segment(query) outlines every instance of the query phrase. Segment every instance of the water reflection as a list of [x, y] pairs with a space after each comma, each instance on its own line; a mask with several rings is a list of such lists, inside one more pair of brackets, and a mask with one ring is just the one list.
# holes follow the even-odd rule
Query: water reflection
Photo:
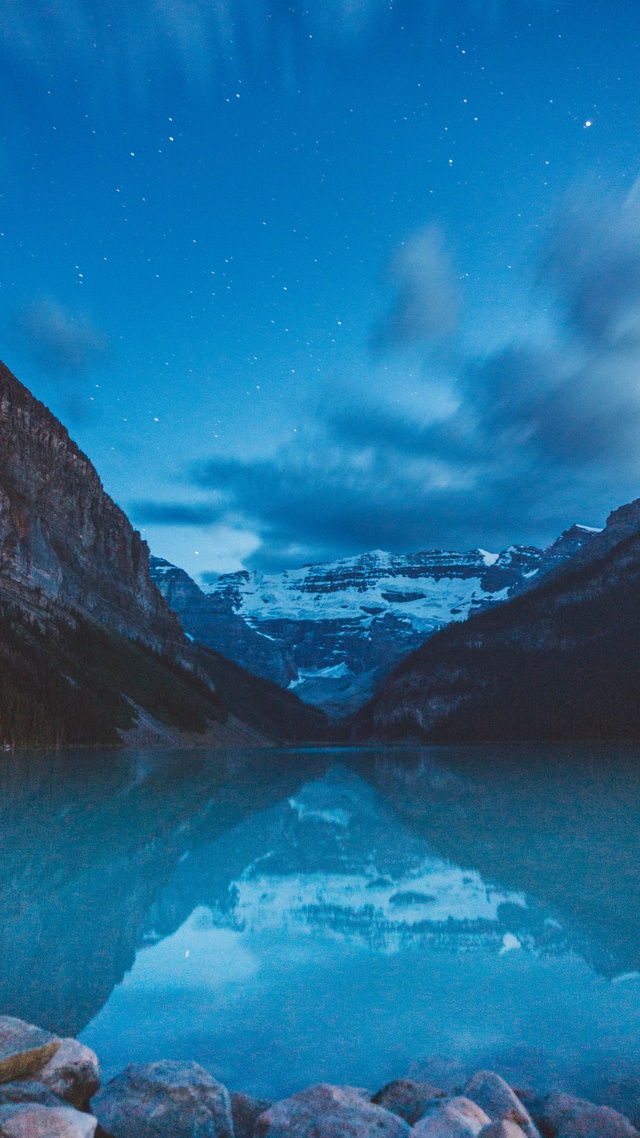
[[107, 1074], [134, 1060], [191, 1057], [203, 1062], [231, 1086], [262, 1094], [285, 1094], [317, 1079], [375, 1085], [400, 1074], [431, 1051], [458, 1056], [462, 1064], [497, 1063], [512, 1078], [585, 1087], [585, 1065], [633, 1064], [640, 1018], [638, 767], [635, 752], [520, 747], [322, 752], [91, 755], [11, 759], [3, 767], [0, 812], [0, 1009], [82, 1037], [99, 1051]]
[[243, 753], [162, 754], [77, 751], [67, 754], [3, 756], [0, 783], [0, 1009], [62, 1033], [76, 1035], [93, 1018], [133, 963], [146, 915], [185, 852], [233, 827], [250, 813], [289, 794], [320, 764], [312, 754], [298, 754], [293, 762], [269, 751], [257, 758]]

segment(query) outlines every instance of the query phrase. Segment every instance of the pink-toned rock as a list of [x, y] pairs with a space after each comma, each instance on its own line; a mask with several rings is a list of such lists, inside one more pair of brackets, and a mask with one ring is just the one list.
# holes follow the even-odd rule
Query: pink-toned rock
[[627, 1118], [612, 1108], [595, 1104], [562, 1092], [554, 1092], [543, 1099], [536, 1115], [536, 1120], [545, 1138], [639, 1138], [639, 1133]]
[[232, 1092], [230, 1096], [233, 1126], [234, 1138], [252, 1138], [256, 1119], [272, 1105], [270, 1100], [257, 1099], [241, 1092]]
[[404, 1120], [384, 1109], [365, 1100], [357, 1088], [332, 1086], [328, 1084], [319, 1084], [276, 1103], [260, 1116], [254, 1127], [254, 1138], [316, 1138], [408, 1138], [409, 1128]]
[[63, 1038], [59, 1048], [55, 1054], [38, 1074], [38, 1079], [45, 1084], [58, 1096], [79, 1110], [86, 1111], [93, 1096], [100, 1088], [100, 1070], [97, 1056], [92, 1050], [73, 1038]]
[[226, 1088], [197, 1063], [166, 1060], [142, 1065], [132, 1064], [112, 1080], [94, 1097], [92, 1108], [104, 1133], [112, 1138], [233, 1138], [230, 1098]]
[[524, 1131], [514, 1122], [507, 1120], [501, 1120], [489, 1124], [483, 1127], [479, 1133], [478, 1138], [524, 1138]]
[[411, 1079], [405, 1078], [395, 1080], [388, 1084], [373, 1096], [371, 1100], [374, 1104], [379, 1105], [403, 1118], [411, 1127], [423, 1116], [430, 1105], [445, 1097], [445, 1092], [428, 1083], [421, 1083]]
[[58, 1037], [36, 1026], [11, 1016], [0, 1016], [0, 1084], [31, 1076], [40, 1070], [53, 1056], [59, 1048], [61, 1042]]
[[411, 1130], [412, 1138], [476, 1138], [483, 1127], [491, 1122], [487, 1114], [474, 1102], [463, 1095], [443, 1100], [426, 1114]]
[[492, 1121], [508, 1120], [517, 1124], [524, 1132], [527, 1138], [540, 1138], [538, 1131], [528, 1111], [505, 1080], [497, 1072], [483, 1070], [475, 1073], [464, 1088], [464, 1094], [482, 1107]]
[[0, 1085], [0, 1106], [23, 1103], [38, 1104], [45, 1106], [61, 1107], [65, 1105], [46, 1085], [34, 1078], [7, 1083]]
[[0, 1138], [93, 1138], [98, 1123], [95, 1117], [66, 1106], [50, 1107], [35, 1103], [20, 1103], [0, 1106]]

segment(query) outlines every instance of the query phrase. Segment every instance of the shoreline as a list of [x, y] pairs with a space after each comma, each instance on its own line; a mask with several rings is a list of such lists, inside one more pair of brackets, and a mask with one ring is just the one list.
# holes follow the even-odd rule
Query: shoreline
[[[75, 1038], [62, 1038], [15, 1017], [0, 1016], [0, 1138], [640, 1138], [640, 1077], [635, 1081], [636, 1111], [632, 1120], [607, 1103], [594, 1103], [558, 1089], [543, 1095], [534, 1088], [512, 1088], [497, 1071], [481, 1070], [459, 1084], [445, 1077], [445, 1087], [429, 1081], [427, 1060], [419, 1077], [399, 1077], [373, 1093], [365, 1088], [319, 1083], [274, 1102], [229, 1089], [194, 1061], [159, 1060], [151, 1063], [131, 1064], [102, 1087], [98, 1056]], [[451, 1075], [457, 1074], [455, 1058], [451, 1060]]]

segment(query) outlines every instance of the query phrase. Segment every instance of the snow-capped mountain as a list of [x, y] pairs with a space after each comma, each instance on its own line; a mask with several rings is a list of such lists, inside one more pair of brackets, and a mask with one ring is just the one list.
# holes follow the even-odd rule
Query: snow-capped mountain
[[269, 810], [257, 814], [213, 844], [200, 847], [182, 861], [150, 912], [141, 943], [152, 944], [171, 934], [186, 919], [198, 928], [229, 927], [248, 933], [289, 931], [290, 935], [363, 943], [382, 953], [393, 953], [411, 944], [422, 943], [453, 952], [485, 946], [498, 953], [525, 946], [543, 951], [562, 951], [566, 945], [567, 931], [528, 895], [487, 882], [474, 868], [462, 867], [442, 857], [400, 821], [377, 792], [349, 770], [335, 766], [320, 779], [303, 785], [296, 794]]
[[310, 565], [276, 574], [244, 571], [221, 576], [214, 585], [202, 590], [185, 572], [161, 559], [152, 558], [152, 574], [161, 592], [180, 617], [188, 634], [240, 663], [249, 670], [291, 688], [306, 701], [338, 716], [365, 702], [379, 679], [437, 629], [532, 586], [545, 574], [580, 550], [597, 531], [576, 524], [545, 551], [529, 546], [512, 546], [497, 555], [480, 549], [464, 552], [436, 551], [399, 555], [378, 551], [319, 565]]

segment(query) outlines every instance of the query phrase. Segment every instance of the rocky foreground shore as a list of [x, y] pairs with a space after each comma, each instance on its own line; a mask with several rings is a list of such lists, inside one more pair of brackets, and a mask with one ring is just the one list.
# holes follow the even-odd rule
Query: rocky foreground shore
[[559, 1091], [541, 1097], [531, 1090], [513, 1090], [496, 1071], [479, 1071], [463, 1086], [446, 1091], [416, 1079], [399, 1078], [373, 1094], [361, 1088], [320, 1084], [273, 1103], [228, 1090], [196, 1062], [161, 1061], [140, 1065], [134, 1063], [101, 1088], [99, 1065], [95, 1053], [74, 1039], [62, 1039], [20, 1019], [0, 1016], [0, 1138], [303, 1138], [640, 1138], [640, 1132], [629, 1119], [608, 1105], [596, 1104]]

